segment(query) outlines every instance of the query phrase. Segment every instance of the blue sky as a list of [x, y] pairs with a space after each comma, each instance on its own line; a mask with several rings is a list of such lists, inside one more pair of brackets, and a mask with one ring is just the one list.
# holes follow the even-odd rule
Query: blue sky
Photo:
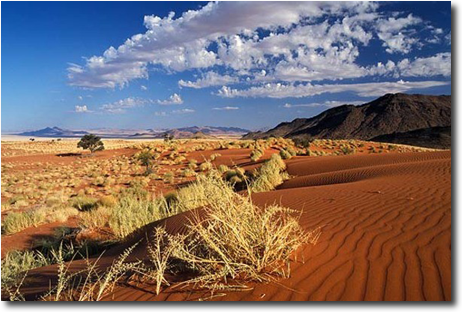
[[17, 131], [53, 126], [75, 129], [114, 128], [144, 129], [149, 128], [166, 128], [197, 125], [236, 126], [254, 130], [299, 117], [310, 117], [328, 108], [342, 104], [360, 104], [387, 93], [399, 92], [433, 94], [451, 94], [451, 2], [342, 3], [330, 2], [267, 3], [147, 2], [1, 2], [2, 76], [2, 131]]

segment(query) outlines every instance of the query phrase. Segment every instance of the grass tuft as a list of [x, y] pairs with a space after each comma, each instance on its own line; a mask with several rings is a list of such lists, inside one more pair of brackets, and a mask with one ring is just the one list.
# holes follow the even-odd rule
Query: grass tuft
[[255, 179], [251, 182], [249, 187], [250, 191], [255, 192], [264, 192], [273, 190], [277, 186], [283, 183], [284, 180], [288, 179], [288, 174], [284, 171], [286, 167], [284, 162], [281, 157], [277, 154], [273, 154], [271, 158], [266, 162], [257, 170]]

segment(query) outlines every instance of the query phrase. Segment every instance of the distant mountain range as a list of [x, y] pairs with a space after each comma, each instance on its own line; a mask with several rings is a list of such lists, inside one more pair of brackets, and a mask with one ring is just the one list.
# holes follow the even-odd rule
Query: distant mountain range
[[80, 137], [91, 132], [105, 138], [164, 138], [167, 134], [175, 138], [206, 138], [226, 136], [236, 137], [241, 135], [243, 139], [259, 139], [271, 137], [283, 137], [288, 138], [305, 137], [315, 139], [355, 139], [406, 144], [435, 148], [451, 148], [451, 96], [412, 95], [397, 93], [399, 94], [387, 94], [371, 102], [359, 106], [349, 105], [343, 105], [329, 109], [311, 118], [298, 118], [290, 122], [282, 122], [274, 128], [266, 131], [249, 132], [249, 130], [235, 127], [227, 127], [197, 126], [169, 129], [124, 130], [120, 129], [70, 130], [55, 127], [49, 127], [38, 130], [19, 133], [24, 136], [68, 138]]
[[209, 137], [226, 136], [241, 136], [249, 132], [249, 130], [235, 127], [219, 127], [205, 126], [201, 127], [193, 126], [189, 127], [170, 129], [161, 129], [131, 130], [105, 129], [96, 129], [91, 131], [62, 129], [58, 127], [49, 127], [34, 131], [29, 131], [18, 134], [24, 136], [44, 137], [67, 138], [80, 137], [86, 134], [92, 133], [100, 136], [104, 138], [163, 138], [167, 133], [175, 138]]
[[243, 139], [258, 139], [272, 137], [281, 137], [290, 138], [303, 137], [325, 139], [356, 139], [389, 142], [439, 148], [450, 148], [451, 126], [451, 96], [411, 95], [397, 93], [399, 94], [387, 94], [371, 102], [359, 106], [349, 105], [343, 105], [329, 109], [311, 118], [298, 118], [290, 122], [284, 122], [265, 132], [251, 132], [245, 135]]
[[25, 136], [46, 137], [79, 137], [89, 133], [86, 131], [76, 131], [64, 129], [57, 127], [46, 127], [46, 128], [34, 131], [30, 131], [21, 133], [19, 135]]
[[200, 137], [204, 138], [208, 137], [227, 136], [241, 136], [249, 132], [249, 130], [235, 127], [219, 127], [205, 126], [201, 127], [194, 126], [190, 127], [177, 128], [168, 130], [160, 132], [153, 130], [148, 130], [145, 132], [135, 134], [131, 137], [146, 137], [163, 138], [167, 134], [177, 139], [186, 138]]

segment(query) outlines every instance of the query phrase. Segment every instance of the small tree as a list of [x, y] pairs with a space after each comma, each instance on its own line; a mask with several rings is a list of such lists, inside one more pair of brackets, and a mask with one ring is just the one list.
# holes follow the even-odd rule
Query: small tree
[[137, 160], [141, 163], [142, 166], [145, 166], [145, 175], [150, 175], [153, 171], [152, 167], [153, 169], [154, 162], [158, 157], [159, 159], [159, 154], [155, 153], [150, 149], [144, 149], [136, 155]]
[[171, 142], [174, 138], [173, 134], [166, 132], [164, 135], [164, 141], [168, 143], [169, 142]]
[[305, 148], [308, 149], [313, 141], [314, 140], [310, 137], [312, 136], [300, 136], [302, 137], [297, 137], [292, 139], [292, 140], [295, 144], [297, 146], [301, 148]]
[[101, 138], [93, 134], [88, 134], [83, 136], [79, 142], [78, 143], [76, 147], [90, 150], [91, 153], [98, 151], [104, 150], [104, 145], [102, 141], [101, 142]]

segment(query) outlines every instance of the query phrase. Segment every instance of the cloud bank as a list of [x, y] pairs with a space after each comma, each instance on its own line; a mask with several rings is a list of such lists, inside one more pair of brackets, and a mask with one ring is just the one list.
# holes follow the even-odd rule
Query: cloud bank
[[[84, 64], [70, 64], [68, 71], [69, 85], [86, 88], [125, 88], [133, 79], [149, 79], [151, 66], [159, 67], [169, 73], [199, 71], [200, 75], [196, 80], [178, 80], [178, 87], [197, 89], [216, 87], [219, 91], [213, 93], [223, 97], [301, 97], [324, 93], [353, 92], [360, 96], [380, 95], [390, 92], [400, 92], [445, 84], [437, 79], [446, 79], [451, 76], [450, 32], [431, 26], [420, 17], [402, 12], [385, 12], [374, 2], [211, 2], [197, 10], [190, 10], [177, 17], [174, 12], [164, 17], [149, 15], [144, 17], [145, 33], [134, 35], [116, 48], [111, 46], [101, 55], [87, 58]], [[378, 42], [385, 54], [394, 58], [366, 65], [359, 61], [361, 53], [366, 53], [372, 42]], [[447, 44], [447, 51], [433, 55], [409, 56], [425, 44]], [[162, 105], [182, 104], [184, 100], [176, 93], [169, 98], [158, 102]], [[384, 82], [356, 83], [336, 83], [346, 80], [367, 77]], [[426, 79], [426, 81], [403, 81], [411, 79]], [[239, 85], [244, 86], [239, 89], [228, 86]]]

